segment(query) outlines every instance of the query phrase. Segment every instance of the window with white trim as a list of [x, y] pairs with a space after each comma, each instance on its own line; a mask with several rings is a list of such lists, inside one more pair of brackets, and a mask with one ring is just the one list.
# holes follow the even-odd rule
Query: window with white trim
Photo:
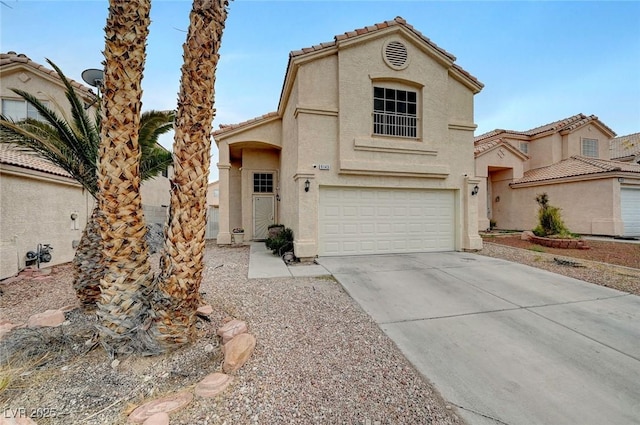
[[[24, 100], [2, 99], [2, 115], [11, 119], [14, 121], [20, 121], [29, 118], [35, 119], [41, 121], [45, 121], [41, 114], [38, 111], [38, 110], [29, 103]], [[48, 101], [41, 101], [42, 104], [48, 107]]]
[[413, 138], [417, 138], [417, 94], [415, 91], [403, 90], [373, 86], [374, 107], [373, 117], [373, 133], [377, 135], [383, 135]]
[[519, 150], [523, 153], [528, 155], [529, 151], [529, 144], [526, 142], [520, 142], [519, 146]]
[[253, 178], [253, 193], [273, 193], [273, 173], [254, 173]]
[[599, 158], [598, 151], [598, 139], [582, 139], [582, 143], [581, 150], [582, 155], [586, 157]]

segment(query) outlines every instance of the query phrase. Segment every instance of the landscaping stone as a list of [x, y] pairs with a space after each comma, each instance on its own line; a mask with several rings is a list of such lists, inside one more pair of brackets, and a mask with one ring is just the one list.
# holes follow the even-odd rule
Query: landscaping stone
[[210, 398], [214, 397], [224, 391], [233, 381], [233, 377], [223, 373], [216, 372], [208, 375], [195, 386], [195, 394], [201, 397]]
[[521, 235], [521, 240], [525, 240], [526, 241], [530, 240], [535, 236], [533, 232], [531, 231], [523, 231]]
[[254, 351], [256, 340], [254, 336], [246, 332], [235, 337], [223, 346], [224, 359], [223, 366], [223, 371], [226, 373], [230, 373], [235, 371], [242, 367], [248, 360]]
[[11, 323], [10, 321], [6, 320], [0, 320], [0, 341], [4, 336], [9, 334], [11, 330], [19, 326], [18, 324]]
[[200, 306], [197, 310], [197, 313], [203, 315], [209, 315], [213, 313], [213, 309], [211, 305], [202, 305], [204, 306]]
[[225, 344], [238, 335], [246, 333], [248, 330], [246, 322], [234, 319], [225, 324], [217, 330], [217, 335], [221, 336], [223, 344]]
[[160, 412], [153, 415], [146, 419], [143, 423], [143, 425], [169, 425], [170, 421], [170, 418], [168, 414], [164, 412]]
[[45, 312], [32, 315], [28, 320], [27, 325], [29, 328], [46, 327], [56, 327], [60, 325], [65, 321], [65, 317], [64, 313], [60, 310], [46, 310]]
[[30, 418], [22, 416], [16, 417], [5, 417], [10, 414], [10, 410], [6, 411], [8, 412], [3, 412], [0, 416], [0, 425], [37, 425], [37, 423]]
[[184, 407], [190, 403], [193, 399], [193, 393], [186, 391], [178, 393], [151, 401], [142, 405], [137, 408], [130, 414], [128, 419], [130, 423], [143, 423], [148, 419], [158, 413], [164, 413], [168, 414]]

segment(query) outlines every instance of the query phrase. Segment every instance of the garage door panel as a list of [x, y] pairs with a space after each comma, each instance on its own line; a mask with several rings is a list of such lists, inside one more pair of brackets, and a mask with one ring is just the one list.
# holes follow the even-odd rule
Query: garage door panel
[[341, 255], [454, 250], [454, 191], [434, 190], [375, 189], [332, 188], [322, 187], [320, 198], [320, 236], [320, 255]]
[[640, 237], [640, 188], [621, 188], [621, 210], [622, 220], [624, 224], [624, 236], [631, 237]]

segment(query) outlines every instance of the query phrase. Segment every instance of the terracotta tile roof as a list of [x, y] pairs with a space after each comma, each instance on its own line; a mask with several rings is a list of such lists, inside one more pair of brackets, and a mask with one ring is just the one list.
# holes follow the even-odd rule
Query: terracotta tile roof
[[610, 153], [611, 159], [630, 157], [640, 155], [640, 132], [632, 134], [618, 137], [611, 140], [610, 145]]
[[213, 131], [212, 135], [215, 136], [232, 130], [238, 128], [242, 127], [265, 120], [279, 116], [277, 112], [271, 112], [239, 123], [233, 124], [220, 124], [218, 130]]
[[[59, 80], [58, 74], [55, 71], [33, 61], [24, 54], [19, 54], [12, 51], [5, 53], [0, 53], [0, 71], [3, 67], [15, 64], [23, 64], [26, 66], [38, 71], [49, 75]], [[95, 93], [84, 85], [70, 79], [69, 81], [73, 87], [84, 95], [90, 97], [96, 97]]]
[[596, 115], [591, 115], [587, 116], [581, 113], [576, 115], [528, 130], [524, 131], [519, 131], [498, 129], [479, 135], [474, 138], [475, 142], [492, 138], [500, 134], [522, 135], [532, 137], [542, 133], [551, 132], [571, 131], [591, 122], [598, 121], [599, 125], [600, 125], [610, 132], [615, 135], [615, 132], [610, 128], [600, 121]]
[[479, 142], [474, 142], [474, 153], [476, 156], [481, 153], [486, 151], [496, 146], [504, 143], [504, 140], [500, 138], [496, 139], [486, 140], [477, 141]]
[[39, 171], [47, 173], [71, 178], [71, 175], [61, 168], [35, 154], [28, 153], [20, 150], [14, 146], [6, 144], [0, 144], [0, 164], [6, 164], [20, 167]]
[[578, 156], [574, 156], [570, 158], [549, 166], [535, 169], [525, 172], [523, 177], [513, 182], [513, 184], [547, 181], [569, 177], [590, 175], [614, 172], [637, 173], [640, 179], [640, 165], [636, 164]]
[[[329, 42], [322, 43], [290, 52], [290, 58], [292, 58], [330, 48], [335, 46], [337, 42], [362, 36], [383, 29], [399, 25], [405, 27], [430, 46], [453, 62], [457, 59], [455, 56], [439, 46], [411, 25], [403, 18], [399, 16], [392, 20], [383, 22], [357, 29], [334, 36], [334, 40]], [[482, 87], [484, 86], [478, 79], [456, 64], [452, 64], [454, 68]]]

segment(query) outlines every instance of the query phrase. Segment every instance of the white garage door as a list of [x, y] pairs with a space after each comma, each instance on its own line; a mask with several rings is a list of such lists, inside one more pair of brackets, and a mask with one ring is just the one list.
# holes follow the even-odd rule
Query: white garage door
[[451, 251], [455, 248], [454, 211], [454, 192], [449, 190], [421, 190], [323, 187], [320, 191], [319, 234], [319, 254], [324, 256], [439, 251]]
[[621, 188], [621, 206], [622, 220], [624, 224], [624, 236], [633, 237], [640, 237], [640, 188]]

